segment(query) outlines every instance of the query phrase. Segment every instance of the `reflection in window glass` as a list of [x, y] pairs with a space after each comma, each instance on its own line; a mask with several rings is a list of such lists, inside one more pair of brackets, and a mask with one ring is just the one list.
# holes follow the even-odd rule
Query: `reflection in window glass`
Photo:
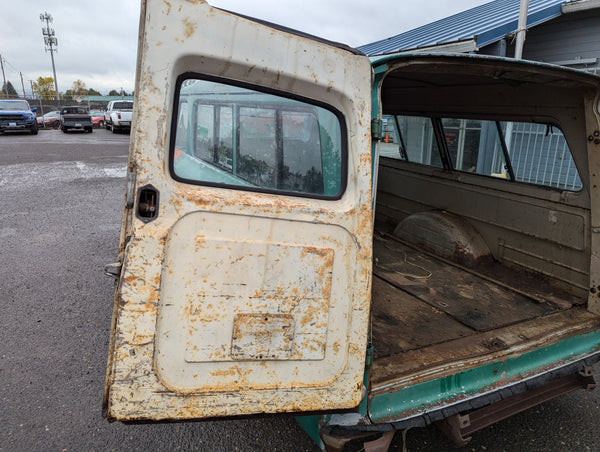
[[173, 154], [173, 174], [190, 182], [230, 185], [296, 193], [330, 196], [339, 196], [342, 185], [342, 143], [341, 128], [338, 117], [333, 113], [323, 108], [302, 102], [246, 89], [203, 80], [185, 80], [181, 86], [177, 122], [174, 126], [176, 149]]
[[217, 159], [216, 163], [221, 167], [229, 170], [233, 170], [233, 136], [234, 132], [233, 125], [233, 114], [232, 107], [228, 106], [219, 106], [217, 118], [218, 120], [218, 140]]
[[213, 105], [208, 105], [196, 104], [195, 139], [194, 153], [198, 157], [206, 161], [211, 161], [213, 158], [213, 142], [214, 136], [213, 132], [214, 128], [214, 111], [215, 109]]
[[309, 191], [314, 193], [323, 192], [323, 176], [317, 169], [323, 167], [321, 159], [319, 126], [317, 116], [303, 112], [282, 112], [281, 116], [283, 143], [283, 161], [285, 165], [281, 172], [282, 176], [281, 184], [286, 190], [299, 191], [304, 184]]
[[276, 111], [271, 109], [247, 108], [243, 106], [240, 110], [240, 139], [239, 152], [240, 158], [238, 170], [238, 175], [258, 186], [268, 188], [277, 188], [276, 174], [277, 158], [276, 152], [277, 148], [276, 137]]
[[179, 106], [177, 125], [176, 140], [175, 147], [181, 152], [185, 152], [187, 148], [188, 130], [188, 106], [187, 102], [182, 102]]

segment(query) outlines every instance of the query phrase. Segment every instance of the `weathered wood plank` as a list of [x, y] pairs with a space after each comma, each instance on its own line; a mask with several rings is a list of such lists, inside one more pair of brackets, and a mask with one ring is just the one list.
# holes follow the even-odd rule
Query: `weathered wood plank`
[[479, 331], [486, 331], [546, 315], [559, 310], [556, 305], [545, 303], [540, 303], [488, 280], [473, 274], [411, 248], [391, 239], [387, 240], [377, 239], [374, 243], [374, 255], [375, 259], [374, 272], [379, 277], [430, 305], [450, 315], [458, 321], [469, 327]]
[[451, 316], [403, 291], [377, 277], [373, 278], [372, 297], [374, 301], [372, 309], [373, 323], [373, 340], [376, 358], [427, 346], [474, 334], [473, 330], [454, 320]]
[[[517, 347], [526, 352], [528, 346], [539, 347], [540, 340], [550, 344], [551, 340], [546, 338], [552, 337], [557, 340], [597, 329], [600, 318], [581, 307], [575, 307], [567, 311], [562, 311], [548, 316], [527, 321], [495, 330], [476, 334], [417, 349], [375, 359], [371, 374], [372, 394], [391, 384], [412, 384], [434, 378], [438, 378], [456, 372], [457, 365], [452, 363], [460, 363], [460, 369], [464, 370], [501, 359]], [[435, 368], [439, 370], [424, 372]]]

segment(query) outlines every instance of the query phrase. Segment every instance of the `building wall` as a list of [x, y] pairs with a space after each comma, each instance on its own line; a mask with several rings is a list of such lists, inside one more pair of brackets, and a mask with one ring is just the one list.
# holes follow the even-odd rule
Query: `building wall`
[[[594, 63], [578, 64], [564, 64], [572, 68], [587, 70], [600, 74], [600, 9], [565, 14], [560, 17], [528, 30], [524, 46], [523, 59], [552, 63], [571, 62], [577, 60], [583, 60], [596, 59]], [[498, 54], [498, 44], [493, 44], [481, 49], [480, 53], [487, 54]], [[514, 43], [507, 43], [506, 56], [514, 56]]]
[[589, 70], [600, 73], [600, 9], [567, 14], [534, 28], [528, 32], [525, 42], [523, 56], [527, 59], [552, 63], [566, 62], [576, 60], [597, 59], [594, 63], [567, 65], [570, 67]]

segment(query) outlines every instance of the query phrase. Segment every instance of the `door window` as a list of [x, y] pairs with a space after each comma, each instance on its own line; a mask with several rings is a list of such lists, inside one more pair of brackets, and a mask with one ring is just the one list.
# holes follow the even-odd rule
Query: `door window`
[[282, 192], [300, 196], [339, 197], [344, 187], [345, 153], [343, 149], [343, 124], [336, 112], [310, 103], [222, 83], [197, 79], [186, 79], [181, 82], [177, 101], [178, 110], [173, 128], [171, 168], [175, 179], [188, 183], [206, 185], [220, 185], [257, 191]]

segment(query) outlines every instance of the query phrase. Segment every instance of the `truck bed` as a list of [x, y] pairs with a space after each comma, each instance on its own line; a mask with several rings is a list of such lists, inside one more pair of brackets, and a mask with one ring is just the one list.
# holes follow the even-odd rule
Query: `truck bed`
[[586, 301], [551, 286], [549, 281], [541, 277], [515, 271], [497, 262], [479, 266], [476, 271], [435, 256], [401, 242], [391, 235], [377, 234], [374, 243], [374, 272], [372, 296], [372, 326], [375, 358], [372, 375], [372, 390], [406, 380], [415, 381], [409, 377], [419, 371], [420, 375], [438, 376], [435, 371], [424, 373], [423, 368], [437, 368], [442, 373], [456, 365], [469, 366], [466, 362], [497, 359], [514, 347], [524, 347], [552, 334], [571, 335], [585, 330], [598, 322], [598, 317], [586, 311], [583, 305]]

